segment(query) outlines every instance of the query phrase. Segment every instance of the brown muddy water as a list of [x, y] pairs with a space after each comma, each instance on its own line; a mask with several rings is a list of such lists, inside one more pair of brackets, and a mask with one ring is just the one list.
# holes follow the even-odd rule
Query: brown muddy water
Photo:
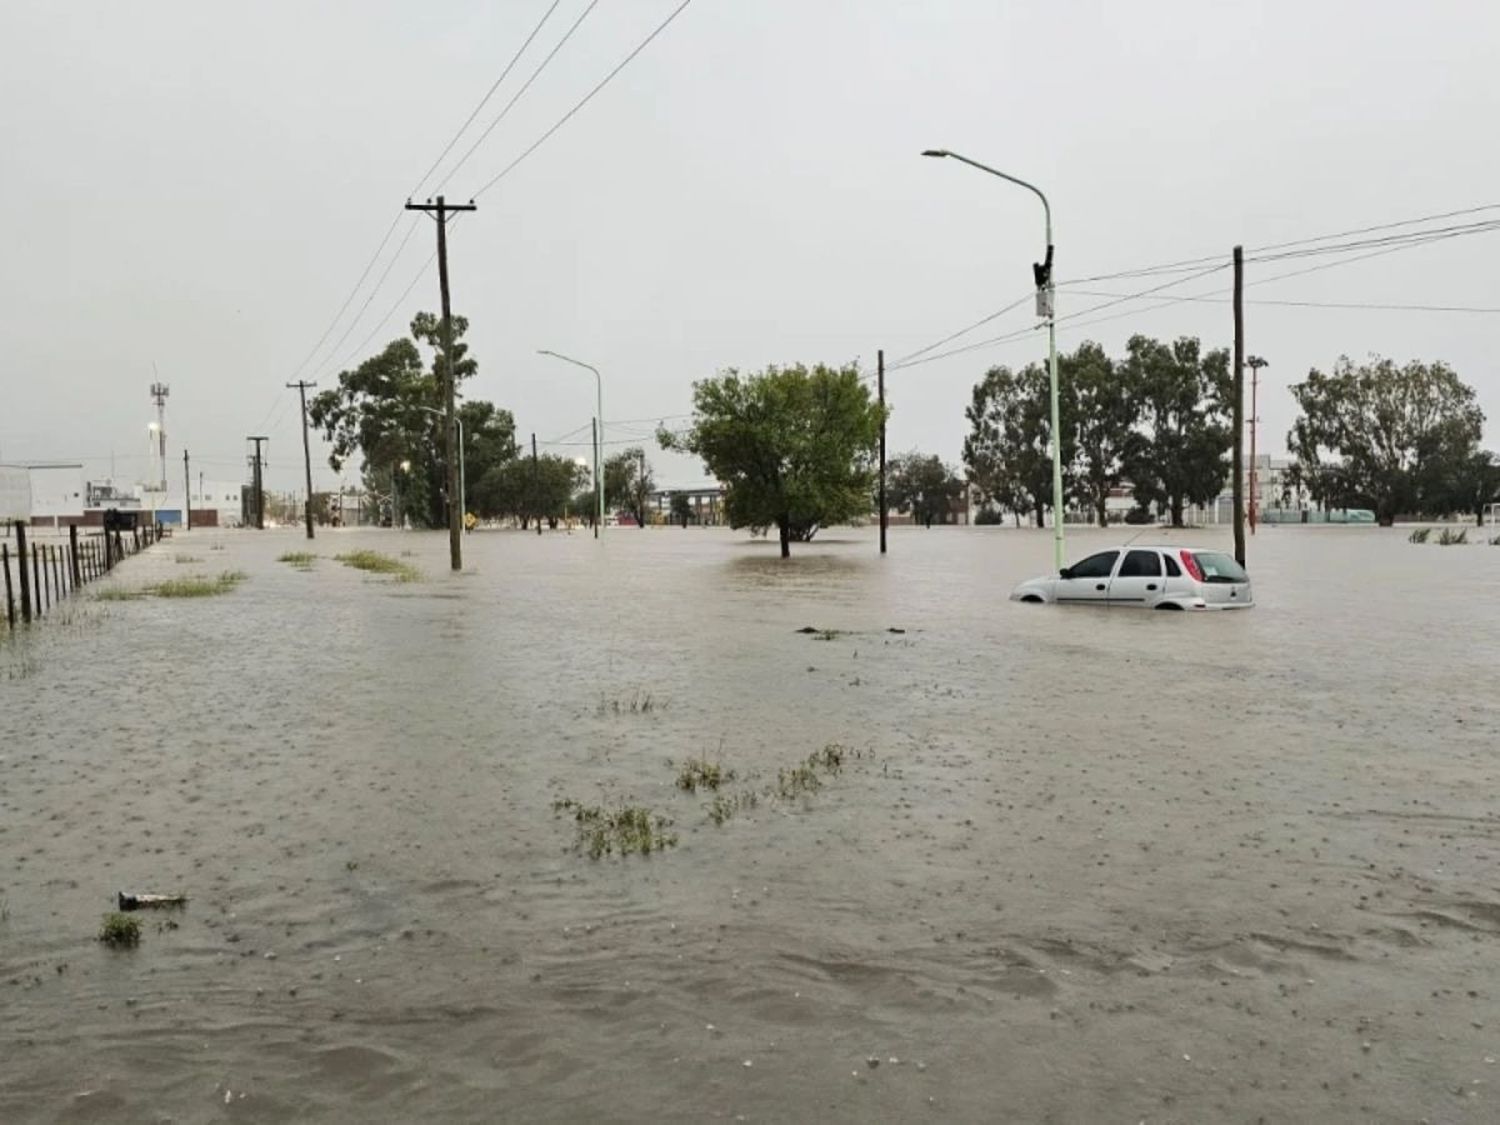
[[[1500, 548], [1409, 545], [1400, 529], [1267, 529], [1251, 543], [1258, 609], [1220, 616], [1027, 607], [1003, 600], [1013, 582], [1046, 568], [1051, 541], [1033, 531], [898, 529], [883, 561], [869, 531], [834, 531], [784, 565], [771, 545], [725, 532], [615, 529], [604, 537], [481, 532], [467, 539], [467, 573], [450, 577], [441, 535], [325, 531], [308, 573], [274, 561], [306, 544], [296, 532], [191, 532], [124, 564], [119, 585], [240, 567], [249, 579], [220, 598], [90, 603], [0, 648], [0, 1121], [577, 1121], [1476, 1122], [1500, 1120], [1500, 808]], [[673, 820], [678, 846], [645, 859], [580, 855], [557, 800], [642, 805]], [[778, 774], [835, 741], [852, 751], [815, 793], [764, 799], [717, 827], [706, 795], [676, 789], [674, 763], [702, 754], [737, 774], [723, 792], [774, 791]], [[93, 939], [116, 890], [191, 894], [181, 915], [147, 913], [140, 948], [113, 952]], [[355, 546], [410, 553], [426, 579], [406, 585], [347, 569], [327, 557]], [[1082, 532], [1071, 557], [1118, 535]]]

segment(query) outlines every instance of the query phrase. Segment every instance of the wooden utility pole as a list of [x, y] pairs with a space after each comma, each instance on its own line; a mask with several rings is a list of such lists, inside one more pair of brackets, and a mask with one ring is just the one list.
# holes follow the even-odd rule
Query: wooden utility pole
[[646, 517], [646, 464], [643, 446], [639, 452], [639, 473], [637, 485], [638, 507], [638, 529], [644, 529]]
[[310, 464], [310, 453], [305, 392], [309, 388], [317, 386], [316, 382], [303, 381], [285, 384], [289, 388], [298, 388], [301, 405], [302, 431], [304, 450], [306, 493], [305, 513], [306, 535], [309, 540], [314, 538], [312, 482]]
[[264, 509], [262, 463], [261, 449], [263, 444], [270, 439], [266, 436], [251, 436], [246, 439], [255, 443], [255, 450], [253, 464], [252, 498], [254, 510], [254, 524], [257, 529], [264, 529]]
[[1234, 546], [1236, 560], [1242, 567], [1246, 560], [1244, 486], [1244, 407], [1243, 398], [1244, 382], [1243, 251], [1241, 245], [1233, 248], [1233, 291], [1234, 359], [1232, 411], [1233, 441], [1232, 447]]
[[881, 419], [879, 443], [879, 483], [878, 490], [880, 542], [880, 554], [887, 554], [887, 541], [888, 509], [886, 487], [886, 430], [884, 380], [885, 369], [882, 349], [877, 352], [878, 401], [881, 413]]
[[462, 570], [462, 519], [457, 470], [457, 453], [455, 435], [455, 379], [446, 239], [446, 226], [450, 213], [478, 210], [472, 200], [467, 205], [448, 205], [440, 194], [435, 203], [415, 204], [408, 201], [405, 206], [406, 210], [423, 211], [436, 219], [445, 369], [445, 389], [446, 431], [445, 450], [451, 569], [456, 572]]
[[542, 535], [540, 507], [538, 496], [539, 481], [537, 443], [535, 431], [531, 433], [532, 454], [532, 476], [531, 503], [532, 513], [536, 521], [536, 531], [538, 536]]
[[189, 452], [185, 448], [183, 453], [184, 471], [184, 484], [185, 488], [184, 499], [184, 530], [191, 530], [191, 498]]

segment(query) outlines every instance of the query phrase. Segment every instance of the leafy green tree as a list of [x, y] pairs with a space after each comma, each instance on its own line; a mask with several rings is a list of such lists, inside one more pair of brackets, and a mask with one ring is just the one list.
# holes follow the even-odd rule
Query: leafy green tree
[[517, 457], [493, 467], [481, 479], [474, 498], [486, 518], [514, 519], [523, 528], [529, 528], [534, 522], [544, 521], [554, 528], [564, 518], [583, 479], [584, 472], [572, 459], [548, 453], [533, 460], [529, 457]]
[[1382, 526], [1390, 526], [1398, 515], [1425, 509], [1440, 512], [1466, 508], [1474, 501], [1457, 486], [1473, 470], [1484, 418], [1473, 391], [1446, 364], [1413, 362], [1401, 367], [1379, 356], [1358, 367], [1342, 356], [1328, 375], [1313, 368], [1305, 381], [1291, 388], [1301, 411], [1288, 436], [1288, 447], [1296, 459], [1297, 475], [1314, 499], [1326, 505], [1371, 507]]
[[[1017, 372], [1002, 366], [992, 367], [972, 390], [971, 403], [964, 411], [972, 429], [964, 442], [962, 457], [971, 481], [985, 499], [1013, 512], [1033, 512], [1038, 528], [1045, 526], [1045, 512], [1051, 505], [1053, 489], [1050, 412], [1050, 379], [1047, 369], [1035, 363]], [[1065, 425], [1062, 444], [1065, 496], [1071, 479], [1069, 468], [1076, 458], [1075, 432]], [[1071, 385], [1060, 378], [1060, 413], [1064, 419], [1074, 416], [1075, 408]]]
[[1139, 411], [1138, 426], [1128, 437], [1120, 454], [1124, 473], [1132, 483], [1137, 502], [1169, 512], [1172, 527], [1182, 527], [1185, 505], [1211, 503], [1222, 491], [1230, 471], [1227, 456], [1233, 438], [1228, 412], [1232, 391], [1228, 352], [1221, 348], [1204, 354], [1197, 338], [1183, 337], [1169, 345], [1140, 335], [1130, 338], [1121, 372]]
[[966, 485], [954, 470], [935, 455], [925, 455], [912, 451], [892, 459], [888, 465], [887, 500], [899, 512], [912, 514], [914, 523], [920, 523], [929, 529], [935, 523], [951, 523], [953, 503], [962, 498]]
[[868, 513], [882, 413], [855, 365], [835, 367], [795, 365], [742, 376], [736, 369], [694, 384], [694, 421], [684, 433], [657, 431], [662, 448], [696, 454], [725, 488], [724, 510], [731, 527], [778, 528], [782, 558], [789, 557], [792, 540], [809, 541], [821, 527]]
[[1084, 341], [1073, 353], [1059, 356], [1060, 383], [1070, 390], [1069, 411], [1062, 420], [1072, 433], [1077, 458], [1071, 475], [1072, 495], [1078, 504], [1093, 511], [1099, 527], [1107, 525], [1107, 502], [1111, 492], [1121, 484], [1124, 476], [1124, 455], [1137, 419], [1137, 402], [1124, 375], [1098, 344]]
[[[391, 512], [394, 523], [409, 519], [420, 527], [446, 525], [446, 446], [443, 417], [443, 346], [440, 317], [424, 312], [413, 318], [410, 338], [398, 338], [353, 369], [340, 372], [337, 387], [318, 394], [309, 402], [309, 420], [333, 447], [328, 463], [338, 472], [358, 452], [367, 490], [399, 500], [400, 510]], [[461, 405], [470, 481], [484, 474], [491, 464], [514, 454], [514, 424], [510, 414], [487, 403], [472, 402]], [[466, 318], [453, 318], [455, 381], [460, 386], [478, 370], [461, 339], [467, 328]], [[425, 366], [418, 344], [424, 344], [434, 352], [431, 367]]]
[[646, 462], [643, 447], [631, 447], [606, 459], [603, 470], [606, 507], [611, 510], [625, 510], [634, 518], [638, 527], [645, 528], [649, 499], [654, 489], [654, 478], [650, 465]]
[[671, 496], [671, 513], [673, 521], [680, 523], [683, 529], [687, 528], [695, 513], [689, 496], [682, 492], [674, 492]]

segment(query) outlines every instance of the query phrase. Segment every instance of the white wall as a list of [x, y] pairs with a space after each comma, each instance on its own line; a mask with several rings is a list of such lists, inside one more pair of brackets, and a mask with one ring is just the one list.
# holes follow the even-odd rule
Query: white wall
[[24, 466], [0, 465], [0, 521], [13, 520], [30, 520], [32, 506], [30, 473]]
[[84, 510], [85, 500], [84, 477], [81, 464], [58, 464], [39, 463], [28, 465], [31, 494], [31, 517], [36, 518], [53, 518], [61, 516], [81, 516]]

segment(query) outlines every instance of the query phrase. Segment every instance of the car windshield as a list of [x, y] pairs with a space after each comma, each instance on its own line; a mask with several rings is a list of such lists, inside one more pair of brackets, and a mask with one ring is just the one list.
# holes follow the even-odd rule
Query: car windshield
[[1249, 581], [1247, 573], [1233, 558], [1219, 552], [1196, 552], [1194, 556], [1204, 576], [1204, 580], [1211, 583], [1241, 583]]

